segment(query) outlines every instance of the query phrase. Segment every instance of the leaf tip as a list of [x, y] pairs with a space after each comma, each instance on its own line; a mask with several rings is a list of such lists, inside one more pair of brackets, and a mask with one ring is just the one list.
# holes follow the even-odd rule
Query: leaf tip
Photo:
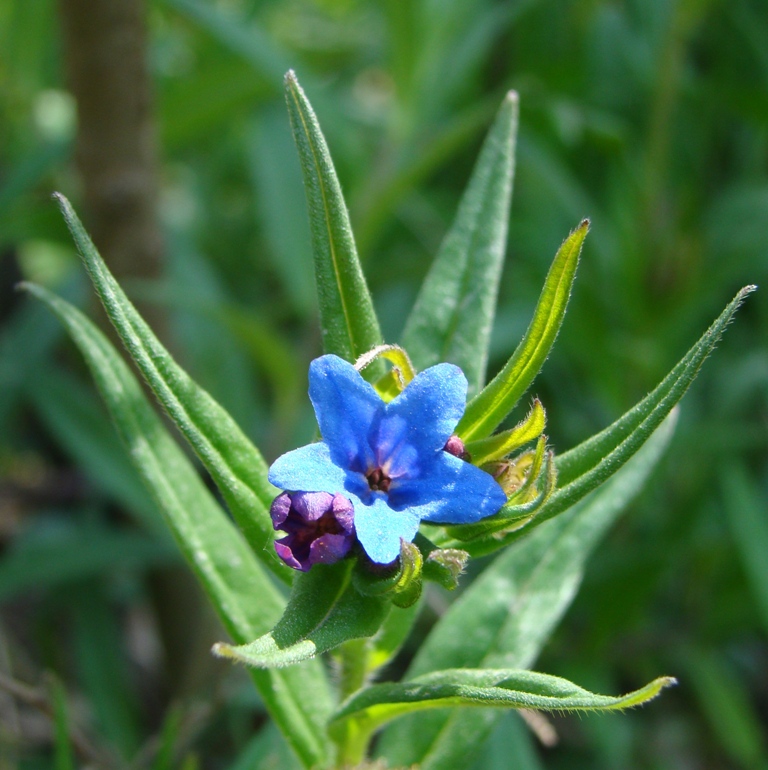
[[231, 659], [236, 658], [231, 645], [221, 642], [217, 642], [212, 646], [211, 651], [214, 656], [221, 658], [226, 658]]
[[286, 73], [284, 77], [284, 82], [287, 87], [291, 87], [298, 84], [298, 82], [295, 71], [293, 69], [289, 69]]
[[576, 229], [579, 230], [585, 230], [585, 235], [587, 231], [588, 232], [591, 226], [591, 222], [589, 218], [584, 218], [580, 223]]
[[750, 284], [745, 286], [739, 291], [737, 295], [741, 300], [745, 299], [749, 295], [756, 291], [759, 287], [755, 284]]
[[504, 102], [512, 106], [518, 106], [519, 102], [519, 95], [517, 91], [513, 89], [506, 92], [504, 99]]

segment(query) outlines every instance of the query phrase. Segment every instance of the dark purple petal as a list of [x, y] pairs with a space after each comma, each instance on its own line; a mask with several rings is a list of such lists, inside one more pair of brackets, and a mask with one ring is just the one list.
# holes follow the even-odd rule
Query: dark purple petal
[[292, 568], [307, 571], [314, 563], [334, 563], [348, 553], [355, 538], [353, 504], [341, 495], [334, 495], [324, 492], [295, 492], [280, 494], [273, 502], [270, 511], [275, 529], [285, 532], [286, 536], [275, 542], [276, 553]]
[[330, 564], [340, 560], [348, 553], [352, 545], [353, 539], [346, 535], [342, 535], [326, 534], [312, 542], [310, 549], [309, 561], [311, 565], [322, 563]]

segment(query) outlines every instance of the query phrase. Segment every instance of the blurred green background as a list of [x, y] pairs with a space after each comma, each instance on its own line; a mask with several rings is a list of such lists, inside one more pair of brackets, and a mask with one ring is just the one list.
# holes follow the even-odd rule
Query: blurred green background
[[[147, 66], [153, 98], [141, 107], [157, 149], [146, 156], [162, 243], [154, 256], [116, 265], [125, 285], [190, 373], [228, 408], [269, 459], [313, 435], [306, 390], [306, 364], [320, 352], [304, 195], [282, 95], [282, 75], [292, 66], [318, 112], [347, 197], [361, 255], [387, 340], [396, 342], [409, 307], [449, 224], [485, 131], [508, 88], [519, 91], [521, 108], [511, 231], [491, 357], [491, 372], [504, 362], [525, 328], [549, 263], [562, 239], [586, 215], [593, 221], [564, 329], [534, 389], [548, 411], [550, 444], [561, 452], [616, 419], [659, 381], [743, 284], [764, 282], [768, 270], [768, 5], [762, 0], [177, 0], [131, 1], [148, 32], [137, 54]], [[21, 278], [43, 283], [93, 311], [94, 301], [50, 193], [59, 189], [98, 230], [88, 190], [71, 73], [79, 48], [61, 34], [77, 0], [5, 0], [0, 12], [0, 768], [70, 767], [35, 696], [55, 705], [60, 688], [45, 678], [52, 671], [63, 688], [80, 756], [107, 767], [290, 768], [243, 671], [213, 660], [207, 650], [222, 634], [177, 556], [115, 435], [81, 362], [48, 312], [12, 289]], [[534, 747], [518, 761], [506, 755], [501, 732], [485, 747], [478, 768], [768, 768], [768, 464], [768, 305], [763, 290], [751, 297], [683, 403], [677, 438], [652, 483], [592, 559], [581, 593], [536, 667], [603, 692], [627, 691], [660, 674], [677, 675], [681, 685], [641, 711], [616, 716], [550, 718], [560, 741], [552, 748]], [[428, 614], [434, 617], [450, 596], [435, 593]], [[520, 727], [511, 714], [503, 730]]]

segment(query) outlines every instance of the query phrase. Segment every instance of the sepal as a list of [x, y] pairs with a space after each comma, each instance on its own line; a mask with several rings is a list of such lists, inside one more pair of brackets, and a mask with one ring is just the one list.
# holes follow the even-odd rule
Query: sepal
[[382, 566], [361, 558], [352, 574], [352, 581], [356, 590], [364, 596], [388, 598], [396, 606], [402, 608], [410, 607], [419, 599], [422, 589], [422, 578], [423, 558], [418, 546], [401, 538], [400, 557], [391, 565]]
[[471, 456], [474, 463], [480, 466], [496, 461], [501, 460], [541, 435], [546, 425], [546, 413], [541, 403], [537, 397], [533, 402], [530, 412], [519, 424], [512, 428], [484, 439], [468, 442], [464, 445]]

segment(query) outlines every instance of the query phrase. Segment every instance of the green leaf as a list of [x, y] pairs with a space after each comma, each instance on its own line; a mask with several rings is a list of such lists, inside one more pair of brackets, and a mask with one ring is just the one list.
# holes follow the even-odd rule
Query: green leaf
[[[289, 71], [285, 78], [285, 90], [289, 114], [302, 169], [309, 213], [324, 352], [335, 354], [351, 362], [383, 342], [368, 288], [359, 261], [346, 206], [326, 142], [314, 112], [293, 72]], [[374, 378], [382, 373], [379, 365], [373, 365], [366, 374]]]
[[567, 238], [558, 251], [548, 274], [530, 324], [518, 347], [503, 368], [485, 388], [468, 403], [466, 411], [455, 432], [466, 442], [485, 438], [503, 421], [532, 383], [548, 356], [563, 321], [578, 263], [581, 248], [589, 228], [589, 220], [584, 220]]
[[[419, 651], [408, 673], [407, 681], [436, 670], [452, 668], [526, 668], [532, 665], [551, 632], [575, 596], [589, 555], [607, 529], [642, 486], [667, 445], [674, 427], [674, 418], [669, 418], [656, 432], [637, 455], [607, 483], [567, 513], [549, 522], [502, 553], [462, 595], [436, 625]], [[479, 709], [471, 712], [433, 712], [401, 720], [387, 728], [382, 735], [380, 750], [392, 767], [420, 763], [420, 770], [464, 770], [469, 758], [492, 728], [496, 717], [492, 711]]]
[[706, 358], [714, 349], [724, 331], [747, 296], [755, 290], [756, 286], [743, 287], [715, 321], [695, 344], [652, 392], [610, 426], [557, 458], [558, 473], [562, 484], [569, 487], [573, 481], [597, 470], [612, 453], [639, 431], [645, 436], [650, 435], [654, 428], [649, 426], [654, 423], [658, 424], [680, 399], [694, 379]]
[[[181, 549], [212, 602], [224, 626], [233, 639], [243, 642], [265, 631], [277, 620], [283, 607], [283, 599], [247, 544], [212, 496], [186, 456], [168, 434], [162, 422], [147, 401], [137, 380], [103, 334], [78, 310], [41, 287], [26, 284], [25, 288], [48, 305], [62, 322], [84, 357], [131, 457], [164, 516]], [[322, 672], [316, 667], [303, 667], [290, 672], [253, 672], [252, 676], [269, 711], [307, 768], [324, 762], [328, 747], [323, 728], [325, 716], [330, 707], [330, 696]]]
[[509, 92], [487, 137], [468, 187], [461, 201], [455, 221], [444, 240], [421, 290], [403, 333], [403, 344], [419, 370], [446, 360], [461, 367], [468, 379], [471, 393], [483, 385], [500, 276], [505, 253], [514, 168], [514, 156], [519, 102], [515, 92]]
[[350, 640], [370, 637], [378, 631], [390, 608], [390, 598], [384, 597], [362, 596], [351, 584], [350, 576], [353, 561], [343, 561], [333, 565], [316, 565], [294, 582], [294, 589], [284, 614], [273, 630], [248, 644], [236, 646], [218, 642], [212, 650], [218, 656], [232, 659], [257, 668], [278, 668], [311, 659]]
[[242, 432], [231, 416], [176, 363], [132, 305], [109, 271], [66, 198], [57, 194], [56, 198], [100, 299], [121, 340], [156, 396], [195, 451], [216, 483], [240, 528], [256, 554], [278, 575], [287, 582], [291, 579], [290, 571], [276, 555], [272, 546], [274, 532], [268, 510], [276, 492], [267, 479], [267, 467], [260, 453]]
[[331, 719], [328, 730], [333, 737], [351, 747], [355, 742], [361, 755], [372, 732], [392, 720], [410, 713], [447, 707], [518, 708], [565, 711], [599, 711], [623, 709], [645, 703], [657, 696], [663, 688], [676, 683], [672, 677], [658, 678], [641, 689], [618, 697], [594, 694], [562, 678], [531, 671], [512, 669], [450, 669], [431, 673], [404, 683], [382, 683], [365, 688], [345, 701]]
[[530, 523], [501, 537], [495, 537], [462, 545], [474, 556], [490, 553], [527, 534], [529, 530], [567, 510], [607, 480], [630, 459], [670, 413], [685, 393], [706, 359], [715, 347], [723, 332], [745, 298], [756, 287], [748, 286], [740, 291], [719, 317], [658, 386], [639, 403], [610, 426], [573, 449], [556, 458], [559, 487], [540, 508]]

